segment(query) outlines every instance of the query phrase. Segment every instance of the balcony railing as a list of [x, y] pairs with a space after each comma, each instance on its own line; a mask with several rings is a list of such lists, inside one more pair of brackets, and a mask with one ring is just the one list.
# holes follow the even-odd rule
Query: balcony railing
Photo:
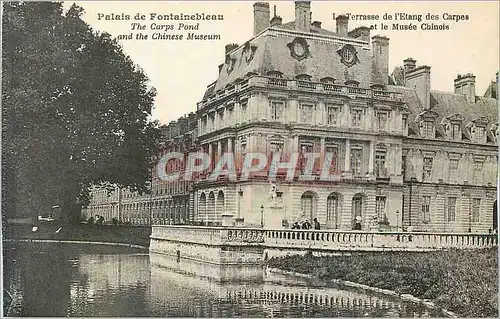
[[211, 103], [229, 96], [245, 89], [250, 86], [265, 87], [277, 87], [298, 90], [316, 91], [319, 93], [327, 93], [343, 95], [352, 95], [365, 98], [373, 98], [394, 101], [401, 101], [402, 94], [396, 92], [392, 92], [381, 90], [375, 90], [329, 83], [315, 82], [292, 79], [287, 79], [263, 76], [255, 76], [238, 83], [234, 86], [218, 91], [213, 95], [197, 104], [198, 108], [202, 108]]

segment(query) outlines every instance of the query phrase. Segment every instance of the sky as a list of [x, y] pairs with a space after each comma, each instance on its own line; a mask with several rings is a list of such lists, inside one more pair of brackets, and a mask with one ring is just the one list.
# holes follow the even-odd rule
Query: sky
[[[483, 2], [478, 1], [470, 2], [392, 2], [316, 1], [311, 2], [312, 20], [321, 21], [323, 28], [335, 31], [334, 14], [379, 15], [379, 21], [349, 20], [349, 31], [358, 26], [386, 23], [390, 30], [372, 30], [371, 35], [383, 35], [390, 38], [389, 51], [389, 73], [406, 58], [411, 57], [417, 60], [417, 65], [431, 65], [431, 86], [433, 90], [453, 92], [453, 79], [459, 74], [472, 73], [476, 76], [476, 95], [483, 95], [499, 67], [499, 1]], [[189, 14], [202, 13], [223, 15], [223, 21], [199, 21], [199, 34], [220, 34], [221, 40], [215, 41], [120, 40], [123, 49], [146, 73], [157, 92], [153, 117], [165, 125], [187, 113], [196, 111], [196, 103], [201, 100], [207, 86], [218, 78], [218, 65], [224, 62], [224, 46], [229, 43], [243, 44], [253, 36], [253, 1], [220, 1], [216, 2], [186, 1], [182, 2], [166, 1], [93, 1], [76, 3], [85, 10], [83, 19], [97, 31], [109, 33], [114, 36], [130, 34], [131, 23], [137, 13], [146, 15], [147, 32], [151, 37], [150, 23], [171, 24], [173, 21], [150, 21], [150, 13], [167, 14]], [[447, 31], [399, 31], [391, 30], [392, 21], [382, 21], [384, 14], [396, 15], [401, 13], [414, 15], [421, 14], [425, 17], [427, 13], [439, 16], [439, 21], [433, 21], [437, 25], [445, 23], [450, 27]], [[284, 23], [294, 20], [294, 1], [270, 1], [271, 17], [275, 6]], [[454, 21], [444, 19], [443, 15], [468, 15], [468, 20]], [[131, 20], [105, 20], [113, 14], [117, 16], [130, 15]], [[397, 21], [401, 23], [413, 23], [419, 25], [418, 21]], [[69, 7], [73, 2], [66, 2], [64, 6]]]

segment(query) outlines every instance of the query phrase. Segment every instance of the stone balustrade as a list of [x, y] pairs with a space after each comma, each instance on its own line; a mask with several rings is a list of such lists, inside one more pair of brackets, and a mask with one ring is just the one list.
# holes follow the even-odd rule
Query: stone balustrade
[[265, 239], [265, 245], [268, 247], [281, 248], [302, 248], [324, 250], [404, 250], [412, 251], [419, 250], [430, 250], [456, 248], [484, 248], [497, 246], [498, 242], [498, 236], [490, 234], [452, 233], [382, 232], [338, 231], [293, 230], [266, 230]]
[[223, 90], [218, 91], [213, 95], [198, 103], [198, 109], [201, 109], [210, 104], [244, 90], [250, 86], [263, 87], [279, 87], [283, 89], [312, 91], [322, 93], [329, 93], [339, 95], [353, 95], [357, 97], [381, 99], [392, 101], [402, 101], [402, 96], [400, 93], [381, 90], [374, 90], [365, 88], [361, 88], [337, 84], [290, 79], [262, 76], [254, 76], [249, 78]]
[[417, 251], [456, 248], [486, 248], [498, 245], [498, 236], [493, 234], [455, 233], [399, 232], [372, 232], [325, 230], [289, 230], [281, 229], [273, 230], [254, 228], [211, 227], [158, 225], [153, 227], [151, 238], [161, 240], [183, 243], [217, 246], [257, 246], [265, 248], [288, 249], [309, 249], [329, 251], [348, 250], [355, 251], [400, 250]]

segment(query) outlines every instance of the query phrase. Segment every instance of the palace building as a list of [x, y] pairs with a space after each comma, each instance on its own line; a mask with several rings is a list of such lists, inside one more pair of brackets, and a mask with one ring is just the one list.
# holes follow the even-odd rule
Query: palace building
[[[289, 227], [298, 219], [317, 219], [323, 229], [402, 230], [453, 232], [486, 232], [496, 230], [496, 196], [498, 153], [498, 76], [482, 97], [476, 94], [474, 74], [457, 75], [454, 92], [438, 92], [430, 89], [431, 67], [417, 64], [413, 58], [404, 59], [402, 66], [389, 70], [389, 38], [377, 35], [371, 36], [369, 27], [359, 27], [350, 31], [347, 16], [336, 16], [336, 30], [325, 30], [319, 21], [311, 21], [310, 1], [295, 1], [295, 21], [285, 23], [275, 14], [271, 17], [268, 3], [254, 3], [254, 36], [240, 45], [230, 44], [226, 46], [224, 63], [220, 64], [218, 79], [209, 85], [195, 113], [165, 126], [165, 142], [162, 153], [200, 151], [209, 155], [212, 163], [206, 172], [192, 181], [161, 182], [155, 171], [152, 183], [153, 195], [137, 196], [120, 189], [114, 216], [120, 213], [120, 221], [135, 224], [175, 224], [232, 225], [244, 227]], [[222, 178], [213, 181], [208, 178], [215, 164], [227, 152], [239, 159], [250, 153], [266, 154], [269, 159], [278, 156], [284, 163], [291, 153], [299, 153], [299, 171], [307, 165], [307, 153], [333, 154], [329, 170], [341, 177], [335, 181], [316, 179], [307, 181], [287, 180], [280, 173], [270, 185], [267, 173], [254, 174], [245, 180]], [[85, 219], [94, 214], [112, 197], [94, 196], [91, 205], [82, 212]], [[186, 170], [181, 163], [172, 161], [166, 169]], [[270, 187], [274, 187], [277, 199], [270, 199]], [[237, 174], [241, 173], [241, 159], [236, 161]]]

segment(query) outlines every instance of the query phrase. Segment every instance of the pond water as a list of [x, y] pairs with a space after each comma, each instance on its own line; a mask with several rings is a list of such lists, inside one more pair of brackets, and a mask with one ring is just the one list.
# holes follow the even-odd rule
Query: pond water
[[4, 247], [4, 287], [12, 298], [11, 306], [4, 315], [15, 316], [80, 316], [149, 317], [341, 317], [435, 317], [443, 315], [415, 303], [403, 302], [394, 298], [343, 287], [328, 286], [321, 282], [270, 273], [259, 267], [224, 267], [153, 254], [127, 248], [96, 245], [50, 244], [31, 243], [27, 244], [9, 244]]

